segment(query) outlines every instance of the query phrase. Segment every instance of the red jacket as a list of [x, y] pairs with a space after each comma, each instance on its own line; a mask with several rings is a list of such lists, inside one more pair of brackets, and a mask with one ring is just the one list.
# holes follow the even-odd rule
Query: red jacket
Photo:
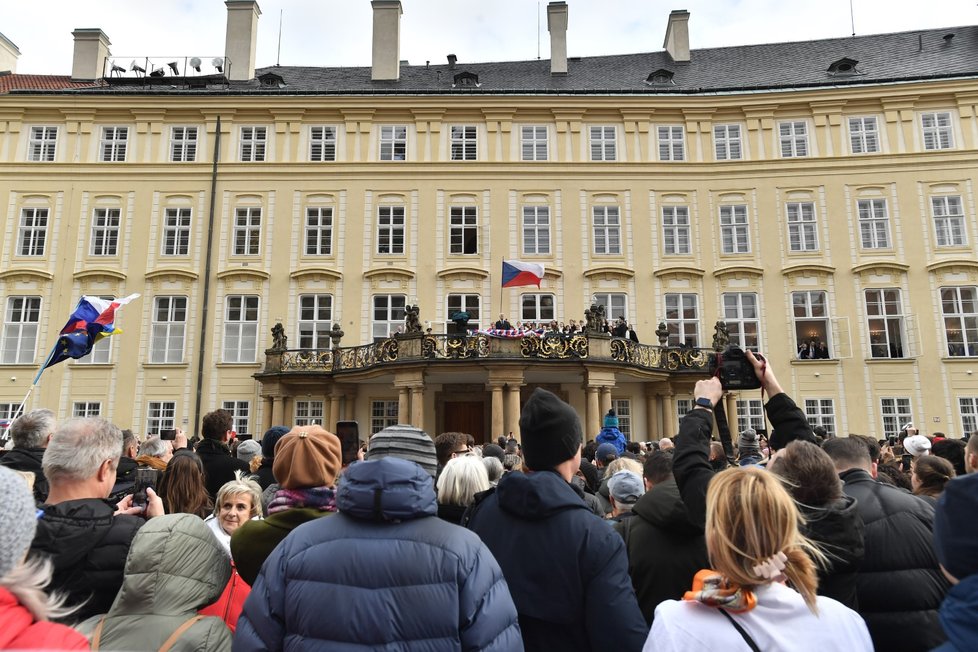
[[20, 604], [14, 595], [4, 588], [0, 587], [0, 649], [88, 650], [89, 645], [86, 637], [67, 626], [45, 621], [35, 621], [33, 614]]
[[198, 613], [205, 616], [214, 616], [222, 618], [231, 631], [235, 632], [238, 618], [242, 611], [246, 599], [250, 593], [251, 587], [240, 577], [232, 562], [232, 572], [231, 577], [222, 594], [216, 602], [202, 609]]

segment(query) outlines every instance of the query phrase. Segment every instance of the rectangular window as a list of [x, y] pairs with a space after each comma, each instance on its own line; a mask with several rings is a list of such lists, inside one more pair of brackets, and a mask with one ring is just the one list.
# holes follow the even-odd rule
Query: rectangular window
[[121, 214], [120, 209], [109, 209], [99, 208], [94, 210], [93, 215], [90, 252], [92, 256], [117, 256]]
[[716, 125], [714, 128], [714, 139], [716, 160], [741, 160], [743, 156], [741, 129], [740, 125], [734, 124]]
[[175, 416], [175, 402], [171, 401], [150, 401], [148, 405], [146, 432], [148, 436], [158, 435], [163, 429], [172, 429], [176, 427]]
[[779, 134], [781, 154], [782, 158], [803, 157], [808, 156], [808, 146], [807, 123], [802, 121], [779, 122]]
[[613, 321], [620, 317], [627, 323], [629, 322], [627, 296], [626, 293], [597, 293], [592, 296], [592, 302], [605, 308], [606, 319]]
[[104, 162], [124, 162], [126, 159], [128, 136], [128, 127], [103, 127], [100, 145], [100, 160]]
[[28, 160], [34, 162], [51, 162], [55, 161], [58, 128], [54, 126], [31, 126], [28, 150]]
[[861, 244], [863, 249], [886, 248], [890, 247], [887, 206], [885, 199], [870, 199], [868, 200], [859, 200], [857, 204]]
[[252, 435], [250, 427], [250, 401], [233, 401], [223, 401], [221, 409], [225, 410], [232, 415], [233, 422], [232, 429], [239, 435]]
[[396, 400], [376, 400], [371, 402], [371, 435], [375, 434], [388, 427], [399, 424], [399, 402]]
[[101, 415], [101, 403], [96, 401], [83, 401], [79, 402], [74, 402], [72, 408], [72, 416], [75, 418], [84, 418], [97, 417]]
[[687, 255], [691, 253], [690, 223], [688, 206], [664, 206], [662, 210], [664, 250], [666, 255]]
[[592, 126], [589, 128], [590, 138], [590, 156], [592, 161], [617, 161], [616, 130], [614, 126]]
[[18, 412], [20, 407], [20, 403], [12, 403], [2, 402], [0, 405], [0, 432], [5, 433], [10, 424], [15, 412]]
[[330, 162], [336, 160], [336, 147], [337, 143], [335, 127], [322, 125], [310, 127], [310, 161], [317, 162]]
[[833, 399], [805, 399], [804, 404], [804, 408], [807, 419], [810, 425], [814, 428], [820, 426], [824, 428], [828, 436], [836, 436], [834, 401]]
[[402, 161], [406, 160], [407, 137], [407, 127], [402, 125], [386, 125], [380, 127], [380, 161]]
[[684, 127], [678, 126], [657, 126], [658, 146], [658, 155], [660, 161], [681, 161], [685, 160], [684, 144]]
[[477, 130], [476, 126], [470, 125], [456, 125], [451, 127], [450, 138], [451, 160], [456, 161], [473, 161], [477, 159]]
[[870, 353], [872, 358], [903, 358], [905, 354], [904, 349], [904, 316], [902, 312], [901, 290], [897, 288], [888, 288], [884, 289], [866, 289], [865, 294], [866, 308], [870, 341]]
[[185, 333], [187, 318], [187, 298], [182, 296], [160, 296], [155, 298], [154, 303], [150, 357], [150, 363], [183, 363]]
[[619, 209], [617, 206], [594, 206], [593, 212], [594, 251], [596, 255], [621, 255], [621, 229]]
[[793, 318], [796, 336], [796, 342], [799, 359], [830, 359], [829, 320], [827, 309], [827, 299], [825, 291], [804, 291], [792, 293]]
[[935, 150], [950, 149], [954, 147], [953, 133], [953, 129], [951, 121], [951, 114], [948, 112], [921, 113], [921, 121], [924, 145], [924, 150]]
[[667, 346], [678, 347], [676, 346], [699, 347], [698, 295], [690, 293], [666, 293], [665, 298], [665, 307], [666, 317], [665, 321], [668, 332]]
[[191, 220], [192, 210], [188, 208], [167, 208], [164, 213], [164, 219], [162, 249], [161, 253], [165, 256], [185, 256], [189, 254], [189, 250], [191, 230]]
[[447, 296], [446, 327], [446, 333], [456, 333], [456, 325], [452, 320], [454, 315], [461, 312], [469, 313], [469, 327], [473, 328], [477, 328], [480, 321], [480, 309], [481, 297], [477, 294], [450, 294]]
[[323, 425], [323, 411], [324, 406], [323, 401], [303, 400], [295, 400], [295, 415], [294, 422], [296, 426]]
[[241, 127], [240, 132], [240, 143], [239, 158], [241, 162], [260, 162], [265, 161], [267, 140], [267, 127], [253, 126], [255, 127]]
[[247, 207], [245, 208], [237, 208], [235, 214], [234, 239], [234, 255], [259, 255], [262, 209], [258, 207]]
[[877, 121], [876, 117], [852, 117], [848, 120], [851, 149], [853, 154], [876, 153], [880, 151], [880, 145]]
[[331, 256], [333, 209], [330, 207], [307, 207], [305, 235], [305, 254], [311, 256]]
[[406, 299], [404, 295], [374, 295], [373, 300], [373, 311], [372, 334], [375, 341], [386, 339], [403, 327], [405, 316]]
[[198, 127], [187, 126], [183, 127], [171, 127], [171, 155], [170, 160], [173, 162], [194, 162], [196, 158], [198, 131]]
[[524, 323], [531, 322], [538, 325], [544, 325], [555, 318], [555, 304], [554, 295], [550, 294], [523, 294], [521, 297], [521, 318]]
[[17, 253], [21, 256], [43, 256], [45, 252], [46, 236], [48, 224], [48, 208], [24, 208], [21, 213], [21, 217], [18, 235], [18, 242]]
[[885, 397], [880, 399], [881, 403], [881, 410], [883, 426], [883, 437], [898, 436], [903, 425], [913, 420], [910, 405], [910, 399], [905, 397]]
[[37, 296], [11, 296], [7, 301], [2, 342], [2, 354], [0, 358], [3, 364], [30, 364], [34, 362], [38, 332], [41, 298]]
[[612, 407], [615, 411], [619, 423], [618, 427], [627, 440], [631, 441], [632, 437], [631, 420], [632, 413], [631, 410], [631, 401], [628, 399], [612, 399]]
[[226, 305], [224, 331], [224, 338], [223, 361], [227, 363], [250, 363], [256, 361], [257, 349], [257, 334], [259, 315], [259, 296], [229, 295], [226, 299]]
[[962, 422], [962, 434], [966, 435], [971, 433], [971, 436], [978, 436], [978, 397], [959, 397], [959, 406]]
[[940, 289], [944, 325], [948, 348], [948, 355], [953, 357], [978, 356], [978, 289], [974, 286], [965, 286], [961, 287], [945, 287]]
[[394, 254], [403, 255], [405, 251], [405, 209], [401, 206], [379, 206], [378, 211], [378, 254]]
[[550, 218], [548, 206], [524, 206], [522, 211], [523, 217], [523, 253], [533, 255], [550, 255]]
[[727, 326], [731, 344], [735, 344], [745, 350], [759, 351], [759, 315], [757, 294], [751, 293], [724, 293], [722, 297], [724, 316], [724, 320]]
[[[693, 409], [693, 399], [676, 399], [676, 406], [677, 414], [679, 422], [680, 420]], [[667, 434], [663, 436], [675, 436], [675, 433]]]
[[539, 125], [537, 126], [521, 126], [521, 157], [523, 161], [544, 161], [548, 160], [548, 131], [546, 126]]
[[817, 229], [814, 204], [810, 202], [789, 202], [786, 206], [789, 242], [790, 252], [809, 252], [818, 251]]
[[750, 253], [750, 246], [749, 229], [746, 205], [727, 205], [720, 207], [720, 221], [722, 253], [727, 254], [743, 254]]
[[300, 349], [328, 350], [330, 346], [329, 332], [332, 326], [332, 296], [327, 294], [299, 295], [299, 305], [298, 336]]
[[964, 224], [964, 213], [960, 196], [939, 196], [931, 198], [932, 210], [938, 246], [962, 246], [966, 244], [966, 240]]
[[450, 211], [450, 254], [455, 255], [469, 255], [478, 253], [478, 231], [477, 210], [475, 206], [451, 206]]
[[738, 432], [742, 432], [748, 428], [752, 428], [759, 432], [766, 429], [764, 414], [763, 403], [760, 399], [736, 399], [737, 421], [737, 428]]

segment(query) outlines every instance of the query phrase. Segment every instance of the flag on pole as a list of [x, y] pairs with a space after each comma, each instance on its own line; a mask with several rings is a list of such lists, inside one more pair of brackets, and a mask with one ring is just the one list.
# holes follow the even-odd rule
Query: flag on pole
[[73, 312], [62, 330], [55, 348], [44, 367], [46, 368], [70, 358], [75, 359], [81, 358], [90, 353], [96, 342], [106, 337], [123, 332], [115, 325], [116, 311], [141, 295], [133, 294], [123, 298], [108, 300], [93, 296], [82, 296]]
[[539, 287], [540, 283], [544, 276], [544, 266], [541, 264], [524, 262], [515, 260], [504, 260], [502, 270], [502, 288], [535, 285]]

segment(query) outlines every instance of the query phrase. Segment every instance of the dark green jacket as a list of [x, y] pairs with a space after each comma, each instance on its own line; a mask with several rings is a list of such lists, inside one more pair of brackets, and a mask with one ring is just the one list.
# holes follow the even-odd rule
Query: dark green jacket
[[253, 585], [265, 561], [278, 544], [293, 530], [304, 523], [333, 513], [311, 508], [293, 508], [267, 516], [264, 520], [248, 521], [239, 527], [231, 537], [231, 552], [237, 572], [249, 585]]

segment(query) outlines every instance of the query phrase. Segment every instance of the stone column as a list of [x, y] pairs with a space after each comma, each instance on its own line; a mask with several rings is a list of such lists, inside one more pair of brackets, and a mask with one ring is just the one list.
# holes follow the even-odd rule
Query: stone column
[[661, 436], [672, 438], [677, 434], [676, 419], [676, 406], [674, 400], [674, 394], [670, 392], [661, 396], [663, 405], [662, 415], [663, 429]]
[[658, 398], [653, 393], [646, 393], [646, 440], [656, 439], [661, 429], [659, 418], [660, 411]]
[[411, 396], [411, 425], [419, 429], [424, 429], [424, 386], [416, 386], [410, 388]]
[[400, 387], [398, 391], [398, 410], [397, 423], [404, 423], [408, 420], [410, 413], [410, 390], [406, 387]]
[[601, 420], [599, 387], [589, 385], [586, 389], [586, 395], [587, 401], [586, 405], [585, 426], [585, 439], [588, 440], [595, 437], [599, 433], [601, 426]]
[[515, 384], [508, 384], [505, 388], [505, 434], [508, 438], [510, 431], [518, 440], [520, 437], [519, 427], [520, 409], [520, 386]]
[[490, 385], [491, 397], [491, 426], [490, 441], [494, 441], [500, 435], [507, 435], [508, 433], [504, 431], [505, 425], [505, 399], [502, 385]]
[[599, 418], [608, 413], [608, 411], [612, 408], [611, 387], [600, 387], [600, 413]]
[[732, 436], [739, 434], [737, 422], [737, 410], [736, 406], [737, 398], [735, 394], [731, 393], [727, 393], [722, 400], [726, 400], [724, 406], [726, 414], [728, 425]]
[[340, 420], [340, 405], [341, 395], [338, 391], [334, 390], [330, 397], [330, 402], [329, 417], [330, 421], [328, 430], [332, 430], [335, 429], [336, 422]]
[[264, 406], [262, 422], [262, 434], [274, 425], [278, 425], [273, 422], [274, 398], [268, 396], [264, 398]]

